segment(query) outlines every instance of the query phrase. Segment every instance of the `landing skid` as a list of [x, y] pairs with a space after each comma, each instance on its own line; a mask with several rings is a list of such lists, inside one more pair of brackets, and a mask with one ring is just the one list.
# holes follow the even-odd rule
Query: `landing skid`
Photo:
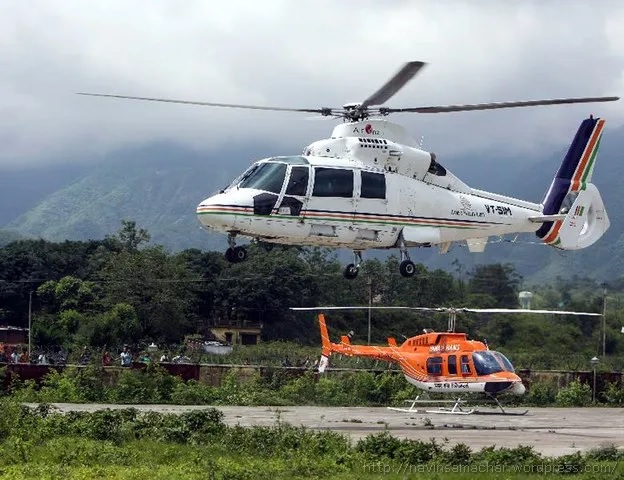
[[[408, 407], [410, 408], [386, 407], [390, 410], [398, 411], [408, 413], [429, 413], [433, 414], [438, 413], [460, 415], [468, 415], [474, 413], [474, 409], [464, 410], [460, 405], [467, 402], [459, 398], [456, 400], [437, 400], [419, 399], [418, 395], [414, 400], [406, 400], [404, 401], [412, 404]], [[444, 407], [440, 407], [435, 410], [420, 410], [415, 406], [418, 404], [434, 404], [436, 403], [453, 403], [452, 408]]]
[[[528, 414], [528, 409], [521, 412], [514, 412], [506, 411], [497, 398], [491, 396], [490, 400], [495, 402], [500, 411], [486, 412], [472, 408], [468, 409], [462, 408], [462, 404], [466, 404], [468, 402], [460, 398], [453, 400], [438, 400], [420, 399], [418, 395], [414, 400], [404, 400], [410, 404], [408, 408], [392, 407], [387, 407], [388, 409], [401, 412], [417, 414], [417, 413], [440, 414], [465, 415], [475, 414], [478, 415], [493, 415], [522, 416]], [[438, 403], [449, 403], [454, 405], [451, 407], [440, 407], [433, 410], [419, 409], [415, 406], [418, 404], [436, 404]]]
[[529, 410], [525, 410], [521, 412], [510, 412], [505, 410], [498, 399], [495, 397], [490, 397], [490, 400], [496, 403], [497, 406], [500, 410], [500, 412], [490, 412], [476, 411], [475, 414], [486, 415], [497, 415], [518, 416], [522, 416], [527, 414]]

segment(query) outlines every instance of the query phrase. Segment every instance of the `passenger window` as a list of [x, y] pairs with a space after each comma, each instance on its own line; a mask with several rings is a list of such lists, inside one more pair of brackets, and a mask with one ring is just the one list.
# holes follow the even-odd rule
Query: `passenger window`
[[427, 373], [431, 375], [441, 375], [442, 373], [442, 357], [429, 357], [427, 360]]
[[353, 170], [326, 168], [319, 167], [314, 169], [315, 173], [314, 187], [312, 195], [319, 197], [342, 197], [351, 198], [353, 195]]
[[286, 192], [287, 195], [305, 196], [307, 188], [308, 180], [308, 167], [292, 167], [290, 176]]
[[361, 191], [360, 198], [369, 198], [386, 199], [386, 186], [385, 175], [382, 173], [376, 173], [361, 171]]
[[470, 361], [468, 356], [466, 355], [462, 355], [461, 360], [461, 368], [462, 374], [467, 374], [469, 375], [471, 373], [470, 368]]
[[448, 371], [449, 375], [456, 375], [457, 373], [457, 369], [456, 356], [454, 355], [449, 355], [448, 358]]

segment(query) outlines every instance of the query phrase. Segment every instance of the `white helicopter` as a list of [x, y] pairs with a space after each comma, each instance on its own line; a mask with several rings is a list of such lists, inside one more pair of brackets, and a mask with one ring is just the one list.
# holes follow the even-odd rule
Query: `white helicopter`
[[246, 248], [236, 245], [236, 236], [242, 236], [273, 243], [351, 248], [356, 260], [344, 269], [345, 278], [356, 278], [364, 250], [398, 248], [401, 254], [400, 273], [405, 277], [414, 276], [415, 268], [407, 248], [438, 245], [440, 253], [446, 253], [453, 242], [466, 241], [470, 252], [484, 252], [488, 237], [534, 231], [544, 243], [566, 250], [585, 248], [597, 241], [609, 227], [609, 220], [598, 189], [590, 182], [605, 120], [591, 117], [583, 121], [542, 203], [533, 203], [469, 187], [438, 162], [434, 153], [424, 151], [402, 126], [384, 119], [390, 112], [438, 113], [563, 104], [615, 101], [618, 97], [571, 98], [512, 102], [406, 108], [380, 107], [424, 67], [424, 62], [414, 61], [405, 64], [386, 84], [363, 102], [347, 104], [340, 108], [320, 108], [304, 109], [242, 105], [90, 93], [78, 93], [84, 95], [209, 106], [312, 113], [343, 119], [343, 123], [335, 127], [330, 137], [308, 145], [301, 155], [278, 156], [257, 161], [227, 187], [199, 204], [196, 211], [202, 227], [229, 235], [226, 259], [236, 264], [247, 258]]

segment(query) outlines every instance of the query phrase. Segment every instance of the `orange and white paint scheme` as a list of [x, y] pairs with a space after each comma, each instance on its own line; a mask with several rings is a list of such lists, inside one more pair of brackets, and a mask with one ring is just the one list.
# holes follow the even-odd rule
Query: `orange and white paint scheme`
[[323, 373], [328, 365], [331, 354], [365, 357], [387, 362], [398, 364], [408, 382], [427, 392], [446, 393], [484, 393], [493, 397], [504, 393], [523, 395], [526, 391], [521, 379], [514, 371], [513, 364], [501, 353], [491, 350], [482, 342], [468, 339], [466, 333], [446, 332], [429, 332], [409, 338], [399, 346], [394, 338], [388, 338], [388, 346], [351, 345], [350, 335], [342, 335], [339, 343], [331, 343], [324, 313], [318, 316], [322, 342], [322, 356], [319, 365], [319, 373]]

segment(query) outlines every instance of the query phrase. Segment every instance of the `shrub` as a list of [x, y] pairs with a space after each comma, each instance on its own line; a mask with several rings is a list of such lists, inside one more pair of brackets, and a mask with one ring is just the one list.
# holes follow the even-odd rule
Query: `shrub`
[[475, 460], [487, 463], [489, 465], [509, 465], [528, 464], [536, 462], [541, 458], [540, 454], [534, 451], [533, 447], [521, 445], [515, 448], [508, 448], [502, 447], [497, 450], [495, 446], [483, 448], [479, 453], [475, 455]]
[[589, 385], [580, 383], [577, 379], [562, 389], [556, 394], [556, 403], [561, 406], [568, 407], [576, 406], [580, 407], [588, 405], [591, 401], [592, 393]]
[[381, 460], [385, 457], [391, 459], [395, 458], [398, 451], [401, 445], [401, 441], [386, 431], [382, 432], [382, 433], [370, 435], [358, 441], [356, 445], [356, 451], [360, 452], [374, 460]]
[[557, 396], [557, 388], [552, 382], [540, 382], [532, 385], [527, 395], [526, 399], [529, 404], [537, 406], [545, 406], [554, 404]]
[[577, 453], [562, 456], [555, 459], [554, 462], [554, 471], [558, 473], [565, 474], [577, 474], [582, 472], [586, 464], [586, 461], [583, 457], [579, 451], [575, 452]]
[[587, 452], [586, 456], [587, 460], [596, 461], [618, 461], [624, 458], [624, 451], [621, 451], [616, 445], [612, 444], [608, 444], [592, 449]]
[[604, 394], [604, 397], [609, 404], [624, 405], [624, 385], [619, 385], [615, 382], [607, 384]]

